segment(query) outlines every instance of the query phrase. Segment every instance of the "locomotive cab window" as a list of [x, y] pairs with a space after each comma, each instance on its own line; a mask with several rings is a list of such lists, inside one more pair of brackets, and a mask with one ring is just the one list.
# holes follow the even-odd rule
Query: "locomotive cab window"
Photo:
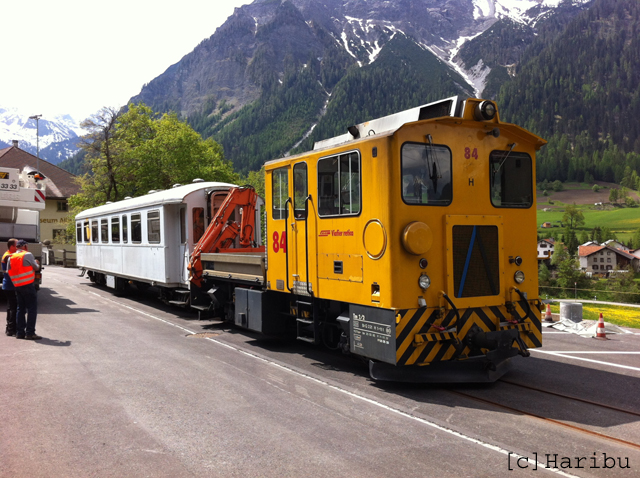
[[273, 171], [272, 176], [272, 199], [273, 205], [272, 216], [274, 220], [282, 219], [286, 219], [286, 203], [289, 197], [288, 190], [288, 168], [281, 168]]
[[531, 158], [528, 154], [509, 151], [493, 151], [490, 156], [491, 201], [494, 207], [513, 208], [527, 208], [531, 207], [533, 203], [532, 179], [532, 163]]
[[307, 177], [307, 167], [306, 163], [296, 163], [293, 168], [294, 204], [294, 217], [301, 220], [306, 219], [306, 212], [305, 205], [308, 194]]
[[361, 209], [361, 191], [360, 156], [358, 152], [349, 153], [320, 159], [318, 163], [318, 212], [320, 217], [333, 216], [358, 215]]
[[137, 214], [131, 214], [131, 237], [132, 243], [141, 243], [142, 235], [141, 220], [141, 216], [138, 212]]
[[151, 244], [157, 244], [161, 242], [160, 214], [161, 213], [157, 210], [147, 212], [147, 224], [148, 242]]
[[415, 205], [426, 205], [445, 206], [452, 203], [452, 157], [451, 152], [447, 147], [435, 145], [428, 143], [406, 143], [402, 146], [401, 155], [402, 183], [402, 199], [406, 204]]

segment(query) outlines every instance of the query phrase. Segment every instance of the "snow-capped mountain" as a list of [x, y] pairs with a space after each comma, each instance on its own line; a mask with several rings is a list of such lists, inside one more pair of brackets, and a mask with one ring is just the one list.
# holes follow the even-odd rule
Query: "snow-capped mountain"
[[[416, 106], [434, 95], [471, 95], [492, 98], [515, 70], [524, 52], [542, 30], [547, 38], [556, 36], [564, 24], [590, 4], [590, 0], [324, 0], [257, 0], [238, 8], [216, 32], [161, 75], [146, 84], [132, 102], [143, 102], [159, 112], [175, 111], [205, 137], [212, 136], [224, 146], [226, 156], [242, 169], [258, 167], [262, 161], [308, 145], [311, 140], [339, 133], [347, 121], [362, 121], [375, 115], [390, 114], [400, 107]], [[406, 81], [399, 90], [400, 81], [391, 84], [389, 77]], [[339, 107], [342, 114], [331, 116]]]
[[[199, 110], [206, 98], [227, 99], [237, 107], [252, 102], [260, 96], [256, 57], [270, 57], [267, 66], [282, 79], [289, 59], [300, 60], [307, 54], [326, 59], [329, 50], [337, 47], [361, 67], [373, 63], [386, 43], [399, 34], [403, 34], [437, 56], [475, 87], [477, 96], [481, 93], [492, 67], [485, 61], [468, 65], [459, 56], [460, 50], [501, 20], [507, 20], [524, 28], [533, 36], [537, 24], [561, 7], [588, 5], [592, 0], [327, 0], [319, 3], [315, 0], [257, 0], [238, 8], [217, 31], [164, 73], [146, 85], [133, 100], [174, 110], [186, 117]], [[276, 28], [289, 38], [273, 36]]]
[[79, 135], [84, 134], [78, 123], [69, 115], [64, 115], [49, 117], [42, 116], [37, 122], [28, 115], [14, 109], [0, 107], [0, 148], [12, 146], [14, 140], [18, 140], [20, 148], [36, 155], [39, 144], [40, 157], [52, 163], [56, 164], [74, 154], [78, 149], [75, 144]]

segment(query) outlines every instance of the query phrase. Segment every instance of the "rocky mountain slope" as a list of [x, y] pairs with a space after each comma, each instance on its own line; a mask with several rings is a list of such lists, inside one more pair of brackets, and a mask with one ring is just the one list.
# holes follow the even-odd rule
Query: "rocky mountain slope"
[[[341, 133], [344, 125], [385, 114], [452, 94], [479, 95], [488, 85], [488, 96], [495, 95], [536, 35], [541, 25], [547, 35], [559, 34], [561, 29], [547, 26], [564, 24], [590, 4], [587, 0], [400, 0], [392, 2], [379, 0], [326, 0], [321, 3], [310, 0], [257, 0], [240, 8], [209, 38], [147, 85], [131, 101], [147, 103], [156, 111], [176, 111], [205, 136], [212, 136], [223, 143], [226, 155], [242, 169], [255, 169], [267, 160], [308, 145], [311, 137]], [[414, 87], [418, 78], [436, 86], [428, 90]], [[391, 57], [412, 59], [398, 62], [390, 68]], [[409, 88], [402, 85], [405, 77], [414, 79]], [[387, 65], [378, 62], [378, 58], [388, 58]]]

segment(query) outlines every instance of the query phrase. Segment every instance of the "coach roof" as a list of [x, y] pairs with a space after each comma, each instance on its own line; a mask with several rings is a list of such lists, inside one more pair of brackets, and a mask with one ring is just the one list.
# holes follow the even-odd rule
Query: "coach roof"
[[237, 185], [227, 183], [217, 182], [199, 182], [170, 189], [154, 192], [135, 198], [127, 199], [85, 210], [80, 213], [76, 216], [76, 220], [99, 216], [114, 214], [125, 211], [141, 209], [148, 207], [182, 203], [187, 195], [202, 190], [227, 190]]

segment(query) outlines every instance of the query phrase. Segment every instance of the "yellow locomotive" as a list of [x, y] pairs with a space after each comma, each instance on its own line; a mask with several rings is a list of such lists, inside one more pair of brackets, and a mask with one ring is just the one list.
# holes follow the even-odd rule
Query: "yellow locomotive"
[[317, 143], [313, 151], [266, 163], [267, 264], [265, 292], [274, 291], [288, 306], [288, 316], [295, 318], [297, 338], [317, 343], [332, 335], [326, 329], [339, 329], [343, 348], [369, 359], [372, 378], [419, 381], [493, 380], [505, 372], [512, 355], [529, 356], [528, 348], [542, 346], [536, 253], [535, 152], [547, 142], [520, 127], [500, 121], [495, 102], [454, 97], [351, 127], [347, 134]]
[[495, 102], [454, 97], [347, 128], [349, 133], [317, 143], [312, 151], [266, 163], [266, 240], [263, 247], [259, 226], [263, 203], [252, 188], [202, 181], [87, 210], [76, 217], [78, 263], [92, 281], [122, 291], [130, 285], [159, 287], [164, 300], [219, 315], [241, 327], [272, 336], [293, 337], [367, 358], [373, 379], [419, 381], [493, 381], [508, 369], [511, 357], [541, 345], [541, 304], [538, 298], [535, 191], [535, 153], [546, 141], [513, 124], [501, 123]]

